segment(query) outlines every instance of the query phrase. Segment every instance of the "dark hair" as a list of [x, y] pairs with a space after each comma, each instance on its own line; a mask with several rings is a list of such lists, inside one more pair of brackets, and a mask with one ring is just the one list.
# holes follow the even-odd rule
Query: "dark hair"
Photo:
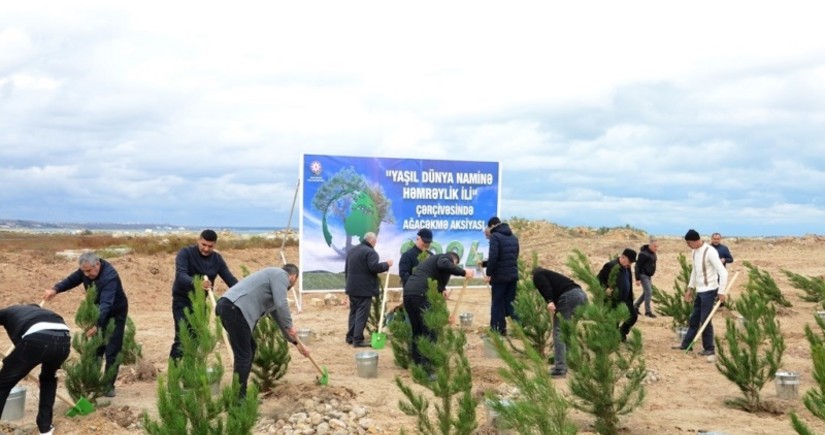
[[296, 265], [291, 263], [288, 263], [281, 267], [289, 275], [296, 275], [296, 277], [299, 273], [299, 269]]
[[492, 217], [488, 220], [487, 225], [488, 228], [491, 227], [495, 226], [501, 223], [501, 221], [498, 217], [494, 216], [495, 217]]
[[446, 254], [449, 255], [452, 261], [457, 264], [460, 260], [460, 259], [459, 255], [455, 252], [454, 252], [451, 251]]
[[217, 233], [213, 230], [209, 229], [204, 229], [200, 234], [200, 238], [201, 238], [206, 241], [212, 242], [216, 242], [218, 238], [218, 237]]

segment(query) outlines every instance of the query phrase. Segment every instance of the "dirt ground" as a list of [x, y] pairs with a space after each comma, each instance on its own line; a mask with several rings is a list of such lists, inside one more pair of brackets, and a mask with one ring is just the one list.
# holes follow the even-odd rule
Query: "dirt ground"
[[[738, 389], [702, 357], [671, 350], [677, 336], [671, 329], [671, 318], [661, 317], [654, 319], [640, 317], [637, 327], [643, 334], [646, 364], [656, 379], [647, 384], [647, 396], [642, 406], [620, 420], [625, 434], [679, 434], [713, 431], [731, 434], [773, 434], [792, 433], [788, 413], [794, 409], [818, 431], [825, 431], [825, 424], [817, 421], [804, 407], [800, 400], [780, 400], [773, 383], [766, 385], [762, 393], [777, 412], [752, 414], [727, 407], [724, 400], [739, 396]], [[290, 415], [303, 398], [335, 396], [365, 407], [376, 424], [372, 433], [398, 433], [401, 427], [414, 431], [414, 420], [400, 412], [397, 403], [403, 397], [393, 382], [395, 375], [409, 381], [409, 375], [393, 365], [390, 347], [379, 351], [378, 378], [366, 379], [356, 376], [355, 349], [343, 343], [348, 314], [346, 307], [318, 304], [325, 294], [304, 294], [302, 312], [292, 311], [297, 328], [310, 328], [315, 335], [309, 345], [317, 362], [329, 369], [329, 386], [316, 385], [316, 371], [309, 361], [293, 350], [289, 371], [272, 396], [262, 399], [261, 417], [276, 420]], [[809, 348], [803, 332], [804, 324], [814, 324], [815, 304], [803, 302], [779, 270], [786, 269], [805, 275], [825, 275], [825, 238], [813, 235], [799, 238], [745, 239], [725, 239], [735, 258], [730, 272], [742, 271], [732, 291], [734, 295], [743, 291], [747, 278], [742, 262], [746, 260], [769, 272], [794, 306], [778, 312], [787, 347], [781, 368], [801, 374], [800, 396], [813, 385]], [[137, 336], [147, 362], [164, 373], [172, 334], [170, 306], [175, 254], [138, 255], [128, 254], [110, 260], [120, 273], [130, 300], [130, 314], [138, 328]], [[537, 252], [541, 266], [567, 272], [563, 262], [574, 248], [586, 252], [595, 268], [627, 246], [637, 249], [646, 242], [646, 236], [619, 230], [598, 236], [588, 229], [565, 230], [548, 223], [533, 223], [519, 232], [524, 256]], [[66, 405], [56, 402], [56, 434], [123, 434], [139, 432], [139, 414], [144, 411], [156, 416], [156, 380], [135, 380], [135, 367], [123, 366], [117, 384], [117, 398], [87, 417], [65, 418]], [[44, 291], [76, 268], [76, 262], [54, 252], [16, 247], [13, 251], [0, 244], [0, 305], [39, 302]], [[502, 360], [485, 356], [480, 338], [489, 320], [489, 291], [485, 289], [468, 289], [460, 311], [474, 313], [473, 327], [468, 330], [468, 357], [473, 365], [474, 391], [507, 391], [496, 372]], [[690, 252], [680, 237], [661, 238], [657, 273], [653, 280], [658, 287], [670, 292], [678, 269], [677, 254]], [[240, 277], [242, 264], [252, 271], [281, 262], [277, 250], [246, 249], [221, 251], [234, 273]], [[37, 386], [25, 380], [21, 384], [27, 388], [26, 413], [22, 419], [0, 423], [0, 433], [35, 433]], [[48, 305], [71, 323], [83, 293], [77, 289], [59, 296]], [[582, 433], [592, 433], [592, 417], [574, 410], [571, 417]], [[496, 433], [486, 424], [486, 409], [480, 404], [477, 411], [481, 433]], [[287, 261], [298, 262], [298, 249], [286, 248]], [[11, 344], [6, 334], [0, 334], [0, 348], [5, 349]], [[722, 312], [714, 323], [722, 330], [722, 318], [736, 313]], [[557, 387], [567, 392], [566, 380], [556, 380]], [[218, 281], [218, 295], [227, 287]], [[220, 345], [217, 351], [226, 352]]]

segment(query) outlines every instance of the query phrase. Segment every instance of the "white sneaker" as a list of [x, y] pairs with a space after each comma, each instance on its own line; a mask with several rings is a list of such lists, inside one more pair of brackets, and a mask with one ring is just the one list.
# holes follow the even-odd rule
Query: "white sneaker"
[[54, 431], [54, 425], [51, 425], [51, 426], [48, 432], [40, 432], [41, 435], [53, 435]]

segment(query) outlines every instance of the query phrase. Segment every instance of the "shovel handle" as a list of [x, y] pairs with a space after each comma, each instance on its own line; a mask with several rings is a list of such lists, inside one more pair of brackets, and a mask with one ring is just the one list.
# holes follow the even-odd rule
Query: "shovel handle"
[[[692, 349], [695, 343], [700, 339], [703, 332], [706, 328], [710, 322], [715, 313], [721, 305], [722, 301], [718, 300], [714, 305], [711, 311], [705, 321], [700, 327], [691, 343], [687, 346], [686, 351]], [[740, 272], [736, 272], [731, 280], [727, 283], [726, 288], [726, 295], [730, 289], [738, 276]]]
[[382, 305], [379, 318], [378, 332], [383, 332], [384, 315], [387, 299], [388, 286], [390, 274], [388, 269], [386, 276], [383, 291]]
[[[323, 370], [317, 363], [311, 355], [312, 354], [308, 354], [307, 357], [322, 376], [324, 375], [324, 371]], [[296, 335], [295, 340], [296, 338], [296, 344], [300, 344], [303, 345], [302, 341]]]
[[462, 301], [468, 283], [468, 279], [465, 277], [463, 285], [459, 293], [459, 296], [450, 318], [450, 319], [454, 319], [457, 313]]

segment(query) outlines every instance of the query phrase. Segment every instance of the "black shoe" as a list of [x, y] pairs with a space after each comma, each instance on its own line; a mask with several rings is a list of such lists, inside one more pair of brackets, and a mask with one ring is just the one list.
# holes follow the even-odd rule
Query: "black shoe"
[[715, 351], [713, 350], [703, 350], [698, 353], [698, 354], [702, 356], [708, 356], [715, 355]]
[[357, 348], [371, 347], [371, 344], [364, 341], [358, 341], [360, 342], [355, 342], [354, 341], [353, 346]]
[[345, 339], [346, 343], [346, 344], [351, 345], [353, 344], [353, 340], [351, 338], [347, 338]]
[[649, 313], [645, 313], [645, 316], [651, 318], [656, 318], [657, 316], [651, 312]]
[[111, 389], [104, 394], [104, 396], [108, 398], [112, 398], [116, 397], [116, 394], [115, 389], [113, 386]]
[[551, 377], [556, 378], [565, 378], [567, 373], [566, 370], [560, 370], [553, 368], [550, 372]]

